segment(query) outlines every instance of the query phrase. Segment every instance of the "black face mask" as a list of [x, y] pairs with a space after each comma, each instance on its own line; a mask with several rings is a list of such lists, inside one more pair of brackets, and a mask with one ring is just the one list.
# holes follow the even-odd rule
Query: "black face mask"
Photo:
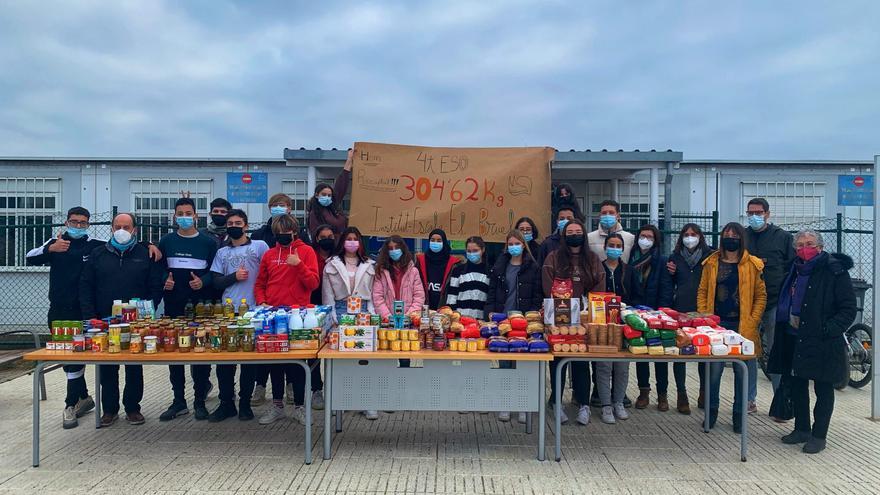
[[327, 252], [331, 252], [335, 246], [335, 240], [331, 238], [326, 238], [316, 241], [320, 249]]
[[288, 245], [292, 242], [293, 238], [292, 234], [278, 234], [276, 237], [276, 241], [280, 244], [284, 246]]
[[736, 238], [722, 238], [721, 243], [724, 250], [730, 252], [739, 252], [741, 245], [741, 240]]
[[226, 215], [218, 215], [212, 214], [211, 217], [212, 222], [215, 226], [220, 227], [221, 227], [225, 226], [226, 222]]
[[571, 247], [581, 247], [584, 243], [584, 234], [578, 234], [566, 236], [565, 240], [567, 245]]
[[227, 235], [231, 238], [237, 240], [241, 238], [244, 234], [244, 227], [227, 227]]

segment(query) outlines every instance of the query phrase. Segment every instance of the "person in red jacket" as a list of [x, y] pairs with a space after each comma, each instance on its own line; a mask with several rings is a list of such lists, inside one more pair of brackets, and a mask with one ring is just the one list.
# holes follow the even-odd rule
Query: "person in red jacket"
[[[266, 252], [262, 258], [254, 289], [255, 301], [258, 305], [275, 306], [305, 307], [310, 301], [311, 294], [319, 285], [319, 278], [317, 257], [313, 249], [301, 240], [295, 238], [300, 226], [292, 215], [283, 215], [273, 220], [272, 231], [276, 238], [277, 244]], [[294, 409], [293, 418], [302, 424], [306, 423], [303, 406], [305, 377], [304, 372], [299, 366], [289, 365], [271, 365], [270, 371], [274, 407], [270, 408], [259, 420], [260, 424], [270, 424], [285, 417], [283, 400], [285, 387], [284, 374], [292, 382], [294, 397]]]

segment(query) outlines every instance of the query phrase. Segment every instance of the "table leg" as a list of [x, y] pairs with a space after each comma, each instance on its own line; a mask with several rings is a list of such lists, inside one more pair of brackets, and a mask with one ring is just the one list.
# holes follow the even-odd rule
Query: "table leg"
[[332, 399], [332, 385], [333, 381], [332, 370], [332, 364], [333, 360], [325, 360], [324, 374], [325, 407], [324, 412], [323, 459], [328, 460], [331, 458], [331, 434], [332, 410], [333, 406]]
[[96, 429], [99, 429], [101, 425], [101, 415], [102, 417], [101, 408], [102, 393], [101, 382], [101, 366], [96, 364], [95, 369], [95, 410], [95, 425]]
[[704, 361], [705, 365], [704, 380], [704, 432], [707, 433], [710, 431], [710, 414], [711, 392], [711, 369], [712, 363], [708, 361]]
[[[539, 363], [538, 400], [539, 400], [538, 409], [538, 461], [545, 461], [545, 432], [546, 422], [545, 413], [546, 403], [545, 392], [546, 370], [547, 364], [544, 360]], [[531, 420], [531, 413], [528, 413], [529, 420]]]
[[33, 376], [33, 419], [32, 462], [33, 467], [39, 467], [40, 457], [40, 384], [44, 363], [38, 361], [34, 369]]
[[557, 462], [561, 461], [561, 411], [562, 403], [561, 398], [564, 392], [561, 390], [562, 384], [562, 374], [565, 365], [570, 360], [566, 359], [561, 359], [558, 364], [554, 378], [556, 386], [555, 389], [557, 393], [554, 399], [555, 427], [555, 457]]
[[747, 457], [748, 423], [748, 411], [747, 407], [748, 403], [749, 378], [748, 373], [748, 365], [743, 361], [739, 360], [735, 360], [733, 365], [740, 368], [742, 376], [741, 385], [741, 408], [740, 412], [742, 419], [741, 446], [741, 461], [746, 463]]
[[311, 385], [311, 368], [308, 363], [308, 361], [299, 361], [298, 364], [303, 367], [305, 374], [305, 389], [304, 398], [305, 420], [305, 436], [304, 440], [305, 446], [305, 464], [309, 466], [312, 462], [312, 445], [311, 436], [312, 432]]
[[526, 412], [526, 419], [525, 430], [526, 434], [532, 434], [533, 430], [532, 420], [533, 420], [531, 412]]

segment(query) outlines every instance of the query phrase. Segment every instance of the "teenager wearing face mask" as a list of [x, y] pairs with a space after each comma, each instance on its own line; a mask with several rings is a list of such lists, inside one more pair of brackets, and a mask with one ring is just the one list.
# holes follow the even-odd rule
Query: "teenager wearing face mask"
[[[245, 212], [239, 209], [232, 209], [227, 212], [226, 232], [228, 236], [225, 245], [218, 250], [211, 267], [214, 289], [222, 292], [223, 300], [229, 299], [236, 308], [243, 299], [249, 308], [254, 308], [254, 287], [262, 258], [269, 248], [265, 241], [249, 239], [246, 233], [248, 228], [248, 218]], [[209, 415], [208, 422], [218, 422], [237, 415], [240, 420], [250, 420], [254, 418], [250, 403], [252, 397], [256, 369], [256, 365], [242, 365], [240, 375], [239, 408], [235, 407], [234, 394], [235, 365], [217, 365], [217, 371], [220, 405]]]
[[[313, 291], [318, 287], [319, 281], [316, 256], [313, 249], [296, 236], [300, 225], [291, 215], [282, 215], [273, 221], [273, 231], [277, 244], [266, 252], [262, 258], [254, 288], [254, 298], [257, 305], [274, 306], [304, 307], [308, 305]], [[269, 366], [272, 385], [273, 404], [259, 420], [260, 425], [267, 425], [286, 417], [284, 413], [285, 374], [294, 398], [293, 419], [301, 424], [305, 424], [304, 401], [304, 392], [305, 379], [304, 370], [299, 366], [288, 364], [274, 364]]]
[[[766, 303], [766, 288], [762, 277], [763, 261], [749, 253], [744, 244], [746, 233], [742, 225], [732, 222], [722, 228], [721, 248], [709, 256], [703, 263], [703, 271], [697, 297], [697, 310], [702, 313], [714, 314], [720, 317], [720, 324], [725, 328], [739, 332], [743, 337], [754, 342], [757, 357], [763, 352], [758, 330]], [[713, 364], [709, 368], [711, 399], [709, 406], [710, 428], [714, 426], [718, 417], [720, 383], [725, 364]], [[740, 368], [734, 367], [734, 379], [733, 430], [740, 433], [744, 419], [740, 413], [740, 406], [747, 397], [742, 397], [740, 391], [742, 378]], [[747, 361], [750, 388], [749, 395], [757, 384], [757, 363], [755, 359]]]
[[586, 220], [575, 195], [573, 187], [567, 183], [562, 183], [555, 187], [551, 195], [551, 223], [557, 221], [559, 210], [563, 208], [572, 209], [574, 217], [582, 222]]
[[452, 270], [447, 288], [442, 299], [443, 303], [464, 316], [472, 317], [479, 320], [485, 319], [484, 310], [489, 289], [488, 264], [485, 259], [486, 244], [480, 236], [472, 236], [466, 240], [466, 262], [457, 264]]
[[327, 262], [335, 253], [337, 249], [337, 243], [335, 233], [332, 226], [325, 224], [321, 224], [312, 234], [312, 246], [317, 256], [319, 275], [321, 275], [321, 283], [318, 288], [313, 294], [311, 300], [312, 304], [320, 305], [323, 304], [323, 292], [322, 292], [324, 277], [323, 279], [324, 271]]
[[339, 316], [348, 312], [348, 298], [353, 296], [361, 299], [362, 303], [359, 311], [373, 313], [372, 290], [375, 273], [375, 263], [367, 256], [363, 238], [359, 230], [355, 227], [347, 227], [340, 237], [341, 241], [335, 251], [334, 255], [328, 260], [324, 269], [322, 295], [322, 304], [333, 307], [332, 317], [337, 321]]
[[605, 238], [611, 233], [617, 233], [621, 235], [625, 245], [621, 260], [625, 263], [630, 262], [630, 253], [636, 243], [634, 235], [624, 230], [620, 222], [620, 207], [619, 203], [613, 200], [605, 200], [600, 205], [600, 215], [598, 228], [588, 234], [588, 238], [589, 248], [602, 260], [606, 258], [605, 245]]
[[[767, 290], [767, 305], [762, 319], [760, 332], [763, 346], [768, 352], [773, 346], [775, 331], [777, 302], [782, 282], [790, 271], [792, 264], [796, 258], [791, 234], [770, 222], [770, 205], [765, 198], [753, 198], [748, 202], [746, 213], [748, 224], [746, 239], [746, 247], [752, 255], [761, 259], [764, 263], [764, 279]], [[768, 374], [775, 389], [781, 380], [778, 374]], [[757, 412], [755, 397], [750, 397], [749, 410], [750, 414]], [[777, 418], [773, 419], [778, 422], [785, 422]]]
[[198, 230], [216, 241], [218, 248], [224, 245], [227, 239], [226, 226], [226, 217], [229, 211], [232, 210], [232, 206], [225, 198], [215, 198], [210, 204], [210, 212], [209, 221], [206, 227]]
[[[178, 229], [162, 237], [159, 243], [159, 248], [163, 254], [169, 271], [164, 286], [164, 302], [165, 314], [173, 318], [183, 316], [185, 307], [189, 303], [195, 304], [211, 298], [214, 292], [210, 268], [217, 251], [217, 245], [214, 239], [197, 230], [198, 218], [194, 201], [190, 198], [179, 198], [175, 204], [174, 221]], [[206, 420], [209, 415], [205, 403], [210, 387], [210, 365], [194, 365], [190, 367], [193, 381], [195, 419]], [[160, 417], [160, 421], [168, 421], [188, 412], [185, 396], [185, 381], [184, 365], [171, 365], [169, 369], [174, 398], [172, 404]]]
[[[506, 238], [506, 250], [497, 259], [489, 275], [489, 286], [485, 308], [485, 313], [500, 313], [538, 311], [542, 308], [543, 290], [541, 272], [521, 231], [517, 229], [509, 232]], [[498, 414], [499, 421], [505, 422], [510, 421], [510, 412], [504, 411]], [[511, 368], [513, 361], [503, 360], [498, 363], [500, 368]], [[518, 422], [526, 423], [526, 413], [518, 412]]]
[[348, 190], [351, 174], [354, 150], [349, 150], [343, 170], [339, 173], [332, 187], [326, 183], [320, 183], [316, 185], [313, 196], [309, 201], [307, 207], [308, 214], [307, 225], [309, 232], [314, 232], [317, 227], [322, 224], [327, 224], [333, 227], [335, 232], [342, 232], [348, 225], [348, 217], [342, 209], [342, 202]]
[[275, 247], [276, 242], [272, 227], [273, 222], [281, 216], [290, 214], [292, 207], [292, 201], [289, 196], [283, 193], [277, 193], [270, 197], [268, 203], [271, 217], [263, 226], [258, 229], [251, 235], [251, 239], [264, 241], [271, 248]]
[[[781, 393], [787, 389], [790, 393], [795, 421], [794, 430], [781, 438], [783, 443], [793, 445], [804, 443], [803, 453], [814, 454], [824, 450], [834, 404], [834, 383], [849, 375], [843, 334], [856, 316], [856, 301], [848, 271], [853, 265], [852, 259], [846, 255], [824, 252], [824, 241], [820, 233], [812, 230], [801, 230], [794, 237], [797, 258], [782, 285], [776, 317], [777, 322], [775, 343], [770, 355], [769, 368], [783, 377], [771, 407], [771, 415], [783, 398]], [[810, 423], [810, 395], [808, 385], [812, 379], [816, 398], [813, 423]]]
[[[629, 264], [632, 268], [639, 286], [638, 297], [632, 298], [633, 305], [644, 305], [652, 308], [669, 307], [673, 301], [672, 281], [667, 268], [667, 257], [662, 254], [662, 238], [658, 229], [652, 225], [644, 225], [639, 229], [637, 245], [631, 253]], [[636, 364], [637, 377], [640, 394], [635, 403], [637, 410], [648, 407], [651, 388], [650, 383], [650, 368], [649, 363], [640, 362]], [[668, 386], [668, 363], [655, 362], [654, 366], [657, 391], [657, 409], [664, 412], [668, 410], [667, 390]]]
[[[714, 251], [706, 242], [704, 234], [698, 225], [690, 223], [683, 227], [667, 264], [667, 268], [671, 276], [674, 290], [674, 301], [671, 308], [681, 313], [693, 312], [697, 310], [697, 294], [703, 270], [703, 261]], [[673, 369], [677, 392], [677, 411], [682, 414], [690, 414], [690, 406], [686, 388], [686, 363], [673, 363]], [[705, 377], [705, 363], [698, 363], [698, 369], [700, 382], [698, 402], [698, 408], [704, 408], [703, 385]]]
[[529, 217], [523, 217], [516, 221], [516, 229], [520, 231], [533, 256], [538, 256], [540, 252], [540, 233], [534, 221]]
[[[605, 271], [598, 257], [586, 245], [584, 224], [575, 218], [566, 224], [562, 231], [562, 245], [545, 259], [542, 271], [542, 283], [544, 295], [552, 298], [552, 286], [555, 279], [570, 279], [572, 286], [572, 298], [582, 298], [592, 291], [600, 292], [605, 290]], [[589, 400], [590, 392], [590, 365], [585, 362], [571, 362], [572, 386], [575, 401], [580, 405], [577, 420], [579, 424], [588, 425], [590, 418]], [[555, 405], [555, 396], [562, 391], [557, 389], [555, 377], [556, 363], [555, 359], [550, 365], [551, 379], [551, 399]], [[563, 414], [563, 420], [568, 419]], [[565, 384], [563, 379], [563, 389]]]
[[568, 223], [576, 219], [575, 214], [575, 210], [571, 207], [563, 206], [558, 209], [554, 223], [556, 229], [554, 233], [546, 238], [542, 243], [536, 259], [539, 266], [543, 266], [544, 261], [546, 260], [549, 254], [557, 250], [560, 247], [562, 231]]
[[460, 260], [451, 254], [451, 249], [445, 232], [441, 229], [433, 229], [429, 235], [429, 248], [427, 252], [419, 254], [416, 258], [416, 263], [425, 288], [426, 298], [429, 308], [435, 310], [439, 308], [442, 299], [442, 295], [447, 285], [453, 268]]

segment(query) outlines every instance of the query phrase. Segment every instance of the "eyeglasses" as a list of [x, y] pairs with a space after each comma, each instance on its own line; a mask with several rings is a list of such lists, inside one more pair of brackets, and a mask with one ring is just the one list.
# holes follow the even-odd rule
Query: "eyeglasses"
[[818, 247], [818, 244], [814, 242], [805, 242], [803, 243], [795, 243], [795, 248], [797, 249], [810, 247], [808, 248], [814, 248]]
[[71, 227], [81, 228], [85, 228], [89, 227], [90, 223], [87, 221], [77, 221], [69, 220], [68, 222], [67, 220], [67, 225]]

